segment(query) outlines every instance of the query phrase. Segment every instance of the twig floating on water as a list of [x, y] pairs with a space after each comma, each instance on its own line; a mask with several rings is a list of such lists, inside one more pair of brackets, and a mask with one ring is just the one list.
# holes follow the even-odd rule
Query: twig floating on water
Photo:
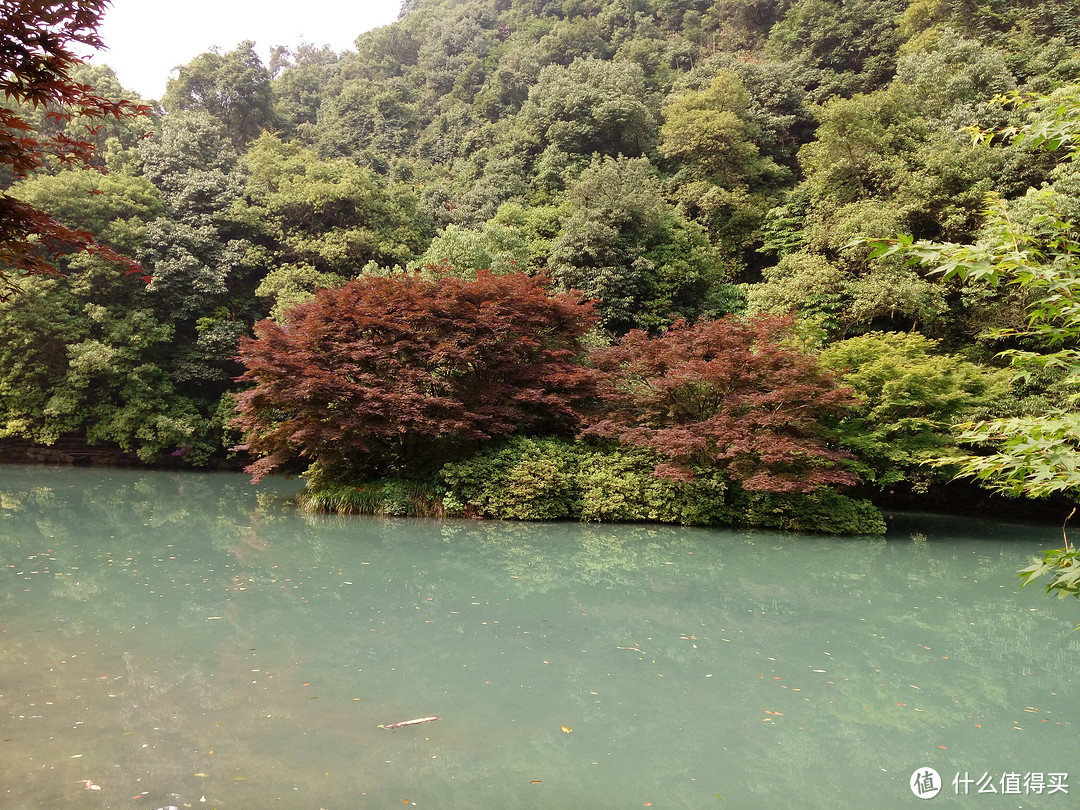
[[442, 718], [438, 716], [429, 716], [420, 718], [388, 724], [381, 724], [377, 727], [388, 730], [395, 730], [399, 728], [431, 722]]

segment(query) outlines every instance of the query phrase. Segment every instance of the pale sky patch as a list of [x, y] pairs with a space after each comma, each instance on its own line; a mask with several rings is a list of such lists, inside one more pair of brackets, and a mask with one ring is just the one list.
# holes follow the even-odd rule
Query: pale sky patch
[[108, 64], [116, 71], [122, 85], [148, 99], [161, 99], [170, 71], [215, 46], [226, 52], [245, 40], [254, 40], [259, 57], [268, 64], [270, 49], [278, 44], [293, 47], [305, 41], [317, 46], [327, 44], [338, 51], [351, 49], [357, 36], [373, 28], [389, 24], [397, 19], [401, 0], [305, 0], [289, 2], [282, 0], [186, 0], [182, 3], [162, 3], [155, 0], [113, 0], [99, 32], [108, 50], [95, 54], [91, 62]]

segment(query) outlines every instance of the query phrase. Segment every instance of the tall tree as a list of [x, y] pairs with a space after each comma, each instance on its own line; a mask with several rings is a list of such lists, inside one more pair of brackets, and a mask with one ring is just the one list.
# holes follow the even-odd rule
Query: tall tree
[[231, 51], [224, 54], [214, 50], [201, 54], [187, 64], [179, 67], [177, 76], [168, 81], [163, 103], [167, 111], [184, 110], [202, 110], [217, 118], [225, 127], [235, 146], [240, 148], [258, 136], [261, 130], [270, 126], [274, 118], [269, 72], [254, 51], [254, 41], [244, 41]]
[[567, 67], [549, 65], [542, 70], [519, 116], [527, 144], [537, 152], [549, 147], [572, 154], [588, 156], [595, 152], [607, 155], [639, 156], [654, 148], [658, 132], [659, 98], [648, 90], [643, 71], [637, 64], [628, 62], [609, 62], [591, 58], [576, 60]]
[[661, 182], [647, 158], [595, 159], [566, 193], [568, 214], [550, 250], [549, 263], [553, 277], [568, 289], [575, 289], [598, 301], [598, 310], [606, 327], [617, 334], [634, 327], [659, 328], [680, 316], [694, 318], [701, 314], [709, 291], [728, 279], [727, 268], [718, 258], [701, 225], [684, 218], [679, 210], [664, 199]]

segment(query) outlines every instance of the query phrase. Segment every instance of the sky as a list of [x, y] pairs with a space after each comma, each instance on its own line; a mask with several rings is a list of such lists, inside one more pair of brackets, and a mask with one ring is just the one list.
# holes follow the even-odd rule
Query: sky
[[255, 41], [258, 54], [268, 64], [270, 48], [277, 45], [295, 46], [305, 41], [317, 46], [327, 44], [339, 51], [353, 48], [353, 42], [360, 33], [397, 20], [401, 0], [205, 0], [186, 0], [182, 3], [164, 3], [157, 0], [113, 0], [98, 31], [107, 49], [94, 55], [91, 62], [107, 64], [115, 70], [123, 86], [147, 99], [160, 99], [172, 69], [217, 45], [225, 52], [247, 39]]

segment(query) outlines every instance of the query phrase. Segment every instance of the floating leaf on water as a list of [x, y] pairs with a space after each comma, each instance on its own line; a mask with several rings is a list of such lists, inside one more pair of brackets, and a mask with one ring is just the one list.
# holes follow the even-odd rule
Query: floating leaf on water
[[210, 775], [206, 773], [199, 772], [194, 774], [195, 777], [206, 778], [210, 778]]

